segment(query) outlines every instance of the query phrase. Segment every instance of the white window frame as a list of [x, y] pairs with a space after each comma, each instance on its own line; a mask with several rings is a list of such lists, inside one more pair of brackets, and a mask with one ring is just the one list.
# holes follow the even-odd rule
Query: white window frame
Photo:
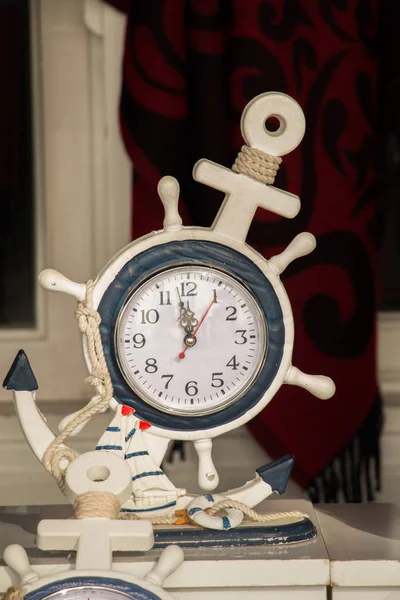
[[[38, 274], [45, 267], [55, 268], [74, 280], [83, 282], [94, 277], [111, 256], [130, 240], [131, 204], [131, 166], [122, 144], [119, 125], [118, 109], [125, 16], [98, 0], [30, 0], [31, 48], [33, 107], [35, 230], [35, 270]], [[6, 374], [18, 349], [25, 348], [39, 383], [38, 399], [43, 400], [80, 400], [89, 398], [90, 389], [83, 381], [87, 373], [82, 356], [80, 337], [74, 316], [74, 299], [58, 294], [45, 292], [37, 286], [37, 320], [35, 329], [17, 330], [1, 330], [0, 335], [0, 372]], [[10, 402], [10, 392], [0, 390], [0, 402]]]
[[379, 313], [378, 324], [378, 354], [379, 376], [381, 389], [383, 396], [393, 402], [397, 395], [400, 404], [400, 311], [396, 312]]

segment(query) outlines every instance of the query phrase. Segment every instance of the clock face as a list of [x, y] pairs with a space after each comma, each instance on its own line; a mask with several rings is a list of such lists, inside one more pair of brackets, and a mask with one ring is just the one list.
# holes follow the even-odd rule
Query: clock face
[[266, 354], [267, 338], [266, 325], [257, 301], [251, 292], [241, 283], [221, 270], [199, 265], [190, 265], [168, 269], [150, 278], [129, 296], [119, 315], [115, 332], [115, 345], [117, 359], [126, 382], [144, 401], [164, 412], [190, 416], [202, 415], [218, 411], [242, 397], [254, 382], [263, 366]]
[[161, 598], [152, 592], [146, 590], [140, 586], [129, 586], [133, 588], [128, 591], [123, 591], [104, 586], [100, 585], [85, 585], [63, 589], [42, 597], [42, 600], [158, 600]]

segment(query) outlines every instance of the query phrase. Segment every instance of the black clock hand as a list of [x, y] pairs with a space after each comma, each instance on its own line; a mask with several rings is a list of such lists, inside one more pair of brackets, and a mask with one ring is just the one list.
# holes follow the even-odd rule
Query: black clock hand
[[211, 308], [216, 301], [217, 301], [216, 294], [214, 293], [213, 299], [204, 314], [193, 333], [193, 334], [190, 339], [195, 341], [193, 342], [195, 343], [189, 343], [188, 336], [186, 336], [184, 341], [185, 345], [184, 349], [180, 354], [179, 352], [178, 358], [181, 359], [185, 358], [185, 354], [188, 348], [192, 346], [196, 343], [196, 335]]
[[187, 302], [187, 307], [186, 309], [179, 293], [178, 287], [176, 287], [177, 292], [179, 300], [179, 309], [180, 313], [179, 318], [179, 323], [184, 330], [187, 335], [191, 335], [198, 323], [198, 320], [194, 317], [194, 313], [189, 306], [189, 302]]

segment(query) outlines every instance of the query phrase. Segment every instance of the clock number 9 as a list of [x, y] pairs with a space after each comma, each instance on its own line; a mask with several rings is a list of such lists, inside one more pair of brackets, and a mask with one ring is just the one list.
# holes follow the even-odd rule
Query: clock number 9
[[198, 394], [198, 390], [197, 383], [196, 381], [190, 381], [186, 384], [185, 389], [185, 391], [187, 395], [192, 396], [194, 396]]
[[135, 349], [139, 349], [143, 348], [146, 342], [146, 339], [144, 335], [140, 333], [133, 335], [133, 342]]

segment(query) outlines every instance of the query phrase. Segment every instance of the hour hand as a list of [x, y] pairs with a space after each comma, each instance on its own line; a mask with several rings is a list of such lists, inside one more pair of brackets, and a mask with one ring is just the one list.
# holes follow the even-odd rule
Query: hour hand
[[182, 313], [182, 308], [181, 311], [180, 324], [188, 335], [191, 335], [198, 324], [198, 320], [195, 318], [194, 313], [190, 308], [187, 302], [187, 307], [183, 309], [184, 313]]
[[180, 295], [178, 288], [176, 288], [179, 300], [179, 324], [184, 330], [187, 335], [191, 335], [198, 323], [198, 320], [195, 318], [194, 313], [189, 306], [189, 302], [187, 302], [187, 307], [185, 307]]

